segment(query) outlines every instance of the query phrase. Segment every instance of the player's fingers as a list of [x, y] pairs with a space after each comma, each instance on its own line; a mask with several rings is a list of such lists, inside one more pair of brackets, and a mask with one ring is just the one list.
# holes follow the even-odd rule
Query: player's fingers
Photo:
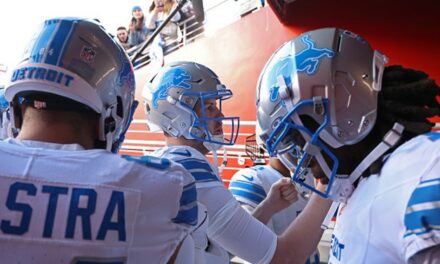
[[290, 179], [286, 178], [281, 178], [283, 179], [280, 179], [273, 184], [271, 188], [274, 189], [280, 189], [285, 187], [283, 186], [287, 186], [290, 185]]
[[296, 202], [298, 199], [298, 193], [296, 192], [292, 192], [286, 195], [283, 195], [283, 199], [291, 203]]
[[290, 187], [292, 188], [285, 188], [281, 190], [281, 194], [284, 199], [289, 200], [295, 197], [297, 197], [298, 193], [295, 187]]
[[287, 195], [293, 192], [297, 193], [297, 191], [295, 187], [294, 186], [290, 187], [284, 186], [281, 188], [280, 189], [280, 190], [283, 195]]

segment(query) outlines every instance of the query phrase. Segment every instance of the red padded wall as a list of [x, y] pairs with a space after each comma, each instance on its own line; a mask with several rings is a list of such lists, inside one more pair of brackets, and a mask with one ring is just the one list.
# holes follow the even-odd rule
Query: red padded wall
[[[440, 27], [435, 24], [438, 19], [438, 5], [436, 0], [421, 0], [417, 1], [395, 0], [372, 0], [368, 1], [350, 0], [298, 0], [292, 5], [293, 9], [289, 11], [288, 21], [281, 23], [270, 7], [266, 7], [245, 17], [231, 25], [182, 48], [166, 57], [166, 61], [181, 60], [190, 60], [205, 64], [214, 70], [225, 84], [233, 90], [234, 96], [226, 106], [225, 115], [239, 115], [243, 121], [255, 120], [255, 86], [262, 68], [269, 57], [281, 44], [303, 32], [322, 27], [339, 27], [347, 29], [361, 35], [376, 49], [380, 50], [390, 58], [390, 64], [399, 64], [424, 70], [439, 82], [440, 78], [440, 54], [439, 50], [440, 34]], [[138, 97], [145, 81], [151, 73], [148, 66], [137, 73]], [[145, 139], [152, 134], [136, 133], [128, 133], [127, 139]], [[138, 109], [135, 119], [143, 119], [144, 115], [142, 110]], [[225, 170], [224, 178], [228, 179], [235, 170]], [[236, 143], [244, 145], [244, 136]], [[252, 128], [248, 127], [242, 131], [251, 133]]]

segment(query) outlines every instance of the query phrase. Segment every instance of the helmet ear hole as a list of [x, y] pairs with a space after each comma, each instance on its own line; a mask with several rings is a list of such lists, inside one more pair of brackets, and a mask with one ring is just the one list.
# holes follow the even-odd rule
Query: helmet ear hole
[[117, 96], [117, 105], [116, 114], [121, 118], [123, 118], [123, 107], [122, 98], [119, 96]]
[[315, 120], [311, 117], [307, 115], [299, 115], [299, 117], [301, 121], [304, 125], [307, 128], [311, 131], [316, 131], [320, 126], [320, 124]]
[[104, 134], [111, 133], [115, 131], [116, 127], [116, 123], [115, 119], [111, 116], [110, 116], [105, 119], [104, 128]]

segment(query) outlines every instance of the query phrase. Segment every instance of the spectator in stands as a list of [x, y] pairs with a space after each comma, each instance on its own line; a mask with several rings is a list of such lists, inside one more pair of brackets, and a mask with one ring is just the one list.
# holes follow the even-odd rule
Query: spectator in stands
[[120, 45], [126, 50], [130, 48], [131, 47], [128, 42], [128, 32], [126, 28], [127, 27], [121, 26], [117, 28], [117, 38]]
[[[194, 243], [188, 239], [188, 234], [197, 222], [197, 196], [193, 178], [179, 166], [166, 159], [122, 157], [116, 154], [138, 103], [134, 100], [135, 84], [133, 68], [125, 52], [96, 21], [76, 18], [57, 18], [46, 21], [34, 38], [24, 59], [11, 72], [10, 82], [6, 88], [5, 96], [10, 105], [13, 126], [20, 129], [16, 138], [0, 141], [0, 200], [1, 230], [0, 235], [1, 263], [173, 263], [172, 255], [179, 251], [178, 263], [193, 263]], [[47, 36], [58, 36], [47, 42]]]
[[134, 6], [132, 9], [132, 17], [131, 22], [129, 26], [128, 42], [131, 47], [136, 46], [140, 44], [145, 41], [150, 30], [146, 27], [144, 14], [140, 6]]
[[203, 33], [204, 31], [203, 21], [198, 21], [196, 17], [195, 16], [195, 12], [194, 8], [193, 3], [192, 1], [187, 1], [182, 7], [179, 12], [180, 12], [181, 17], [179, 21], [179, 27], [182, 32], [183, 37], [184, 37], [183, 41], [191, 41], [197, 36]]
[[[177, 24], [181, 17], [180, 13], [178, 11], [173, 17], [169, 23], [163, 28], [158, 36], [153, 40], [152, 46], [150, 50], [150, 55], [151, 59], [157, 63], [158, 65], [163, 66], [164, 62], [164, 53], [169, 46], [169, 45], [178, 44], [181, 39], [181, 33]], [[147, 19], [147, 28], [151, 31], [155, 30], [170, 14], [177, 4], [175, 0], [153, 0], [149, 8], [149, 15]]]

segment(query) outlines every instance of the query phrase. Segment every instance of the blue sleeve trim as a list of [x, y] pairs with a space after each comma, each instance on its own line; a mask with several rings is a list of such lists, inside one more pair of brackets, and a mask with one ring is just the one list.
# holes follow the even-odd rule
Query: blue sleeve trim
[[418, 235], [418, 236], [426, 234], [434, 230], [440, 230], [440, 179], [436, 178], [420, 182], [416, 189], [413, 192], [407, 206], [404, 221], [406, 228], [405, 237], [412, 235]]
[[422, 182], [419, 185], [414, 191], [409, 201], [408, 206], [409, 207], [413, 206], [414, 205], [422, 203], [440, 201], [440, 179], [432, 179], [434, 180], [430, 180]]
[[194, 159], [189, 159], [175, 160], [180, 163], [188, 170], [197, 169], [202, 169], [211, 172], [213, 172], [209, 164], [202, 160]]
[[182, 206], [187, 205], [194, 202], [195, 201], [197, 201], [197, 192], [195, 184], [195, 182], [192, 183], [187, 185], [183, 188], [183, 190], [182, 195], [180, 201], [180, 205]]
[[184, 186], [182, 194], [180, 201], [180, 206], [178, 214], [173, 220], [174, 223], [183, 223], [191, 225], [196, 225], [198, 216], [197, 196], [197, 192], [196, 187], [194, 182]]
[[[437, 204], [437, 208], [433, 209], [416, 211], [416, 212], [407, 213], [405, 216], [404, 221], [406, 228], [406, 233], [418, 234], [421, 234], [429, 232], [434, 229], [440, 229], [440, 208]], [[404, 235], [407, 236], [407, 234]]]
[[218, 177], [214, 174], [209, 172], [203, 171], [205, 172], [193, 172], [189, 171], [197, 182], [215, 181], [219, 181]]
[[265, 196], [257, 195], [259, 194], [254, 193], [239, 189], [231, 188], [230, 189], [231, 193], [236, 197], [241, 197], [249, 200], [257, 204], [261, 203], [265, 198]]
[[128, 155], [122, 155], [121, 157], [127, 160], [127, 161], [131, 161], [139, 164], [142, 165], [160, 170], [164, 170], [169, 168], [171, 164], [170, 160], [164, 158], [160, 158], [151, 156], [142, 156], [136, 157]]
[[186, 169], [190, 172], [196, 181], [197, 182], [207, 182], [214, 181], [219, 182], [220, 180], [219, 178], [214, 172], [211, 168], [209, 164], [206, 163], [206, 161], [190, 158], [192, 159], [175, 160], [179, 163]]
[[181, 224], [186, 224], [194, 226], [197, 224], [198, 208], [196, 204], [194, 207], [187, 209], [183, 210], [183, 209], [179, 211], [178, 215], [172, 220], [174, 223]]
[[233, 188], [236, 189], [238, 188], [253, 192], [255, 193], [263, 196], [266, 197], [267, 195], [263, 188], [260, 186], [252, 183], [241, 181], [233, 181], [231, 182], [230, 183], [229, 188]]

